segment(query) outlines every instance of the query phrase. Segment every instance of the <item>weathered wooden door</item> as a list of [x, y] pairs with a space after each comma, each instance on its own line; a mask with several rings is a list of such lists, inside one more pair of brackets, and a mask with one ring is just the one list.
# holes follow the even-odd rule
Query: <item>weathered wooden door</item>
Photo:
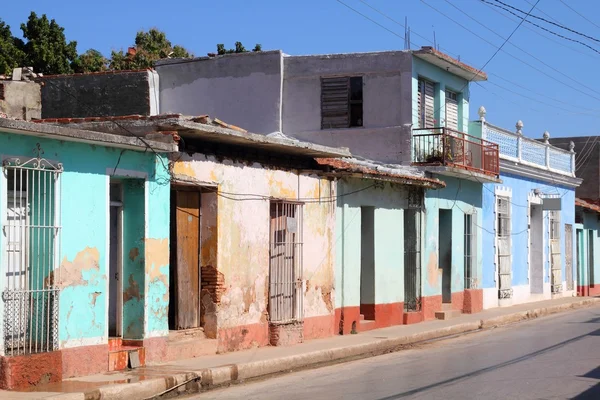
[[194, 191], [177, 191], [175, 195], [175, 221], [176, 235], [175, 242], [176, 246], [175, 253], [176, 267], [171, 270], [176, 274], [175, 280], [177, 289], [175, 294], [176, 298], [176, 312], [174, 316], [176, 329], [184, 329], [200, 327], [200, 275], [199, 252], [200, 204], [200, 192]]

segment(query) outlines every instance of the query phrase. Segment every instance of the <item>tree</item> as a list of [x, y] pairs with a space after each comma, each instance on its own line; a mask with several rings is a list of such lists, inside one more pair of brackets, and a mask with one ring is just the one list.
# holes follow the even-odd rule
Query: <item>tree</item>
[[0, 21], [0, 74], [8, 74], [12, 72], [12, 69], [23, 65], [25, 54], [23, 51], [24, 44], [22, 40], [14, 37], [11, 32], [10, 27], [1, 20]]
[[[220, 55], [229, 54], [240, 53], [244, 53], [248, 52], [241, 42], [237, 41], [239, 42], [235, 42], [235, 49], [226, 49], [224, 44], [217, 44], [217, 54]], [[262, 51], [262, 47], [261, 44], [256, 44], [252, 51], [253, 52], [258, 52]]]
[[84, 53], [80, 55], [72, 62], [71, 66], [75, 73], [80, 73], [99, 72], [108, 70], [109, 61], [97, 50], [93, 49], [89, 49]]
[[31, 12], [26, 24], [21, 24], [21, 29], [24, 37], [27, 41], [24, 46], [25, 56], [25, 63], [33, 68], [36, 73], [53, 74], [63, 74], [72, 72], [71, 64], [77, 58], [76, 41], [67, 42], [64, 33], [64, 28], [58, 25], [54, 19], [49, 20], [45, 14], [38, 18], [35, 12]]
[[110, 68], [116, 70], [151, 68], [157, 60], [168, 58], [188, 58], [192, 56], [186, 49], [179, 45], [174, 46], [167, 38], [165, 33], [155, 28], [153, 28], [146, 32], [140, 30], [136, 35], [134, 48], [126, 53], [122, 50], [118, 52], [113, 51], [111, 55]]

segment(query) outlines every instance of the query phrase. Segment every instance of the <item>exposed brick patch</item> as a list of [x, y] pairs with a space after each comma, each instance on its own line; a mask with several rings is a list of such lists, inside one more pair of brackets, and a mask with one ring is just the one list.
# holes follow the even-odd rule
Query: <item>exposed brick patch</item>
[[269, 341], [272, 346], [284, 346], [302, 343], [304, 338], [304, 327], [302, 322], [292, 322], [294, 323], [282, 324], [269, 324]]
[[211, 295], [212, 301], [216, 304], [220, 304], [222, 294], [225, 292], [225, 282], [224, 275], [220, 272], [214, 267], [209, 265], [201, 266], [201, 290], [205, 290]]

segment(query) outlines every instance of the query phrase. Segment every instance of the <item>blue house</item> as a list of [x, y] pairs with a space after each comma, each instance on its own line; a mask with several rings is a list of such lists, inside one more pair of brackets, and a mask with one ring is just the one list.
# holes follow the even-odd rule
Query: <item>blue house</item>
[[483, 185], [482, 203], [483, 219], [483, 248], [491, 250], [483, 252], [483, 303], [484, 309], [547, 299], [559, 296], [570, 296], [574, 294], [575, 271], [574, 258], [575, 190], [582, 180], [575, 177], [575, 158], [574, 145], [568, 151], [549, 144], [549, 133], [545, 131], [542, 142], [522, 136], [522, 121], [516, 123], [516, 133], [493, 125], [485, 120], [486, 111], [482, 106], [479, 110], [480, 120], [471, 122], [470, 131], [499, 146], [500, 158], [500, 178], [503, 183], [487, 183]]

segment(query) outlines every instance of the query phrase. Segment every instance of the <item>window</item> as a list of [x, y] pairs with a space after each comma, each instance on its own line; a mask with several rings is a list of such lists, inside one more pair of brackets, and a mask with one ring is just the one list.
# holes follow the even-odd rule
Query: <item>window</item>
[[271, 322], [279, 323], [297, 321], [302, 320], [303, 315], [302, 266], [302, 204], [283, 201], [272, 201], [270, 205], [270, 255], [269, 278], [269, 314]]
[[511, 224], [510, 201], [508, 197], [497, 196], [497, 225], [496, 229], [497, 241], [497, 257], [499, 280], [499, 299], [512, 297], [512, 280], [511, 249]]
[[458, 97], [457, 93], [449, 90], [446, 91], [445, 106], [445, 112], [446, 116], [445, 119], [445, 123], [446, 127], [454, 130], [458, 130]]
[[5, 88], [4, 84], [0, 83], [0, 100], [5, 100]]
[[464, 214], [464, 276], [465, 280], [464, 285], [465, 289], [473, 289], [477, 288], [476, 265], [476, 253], [477, 255], [476, 238], [475, 234], [476, 232], [475, 226], [476, 214]]
[[435, 126], [434, 115], [434, 110], [435, 86], [433, 82], [420, 78], [418, 79], [418, 108], [419, 128], [431, 128]]
[[4, 274], [4, 290], [2, 294], [4, 302], [4, 350], [6, 355], [18, 355], [57, 350], [58, 304], [58, 290], [55, 285], [55, 272], [59, 256], [58, 238], [60, 233], [59, 178], [62, 169], [60, 165], [56, 166], [43, 159], [36, 158], [21, 164], [18, 159], [5, 159], [1, 174], [6, 183], [6, 196], [2, 229], [5, 245], [1, 268]]
[[333, 78], [321, 78], [321, 115], [322, 129], [340, 128], [359, 127], [363, 126], [363, 77], [337, 77]]

